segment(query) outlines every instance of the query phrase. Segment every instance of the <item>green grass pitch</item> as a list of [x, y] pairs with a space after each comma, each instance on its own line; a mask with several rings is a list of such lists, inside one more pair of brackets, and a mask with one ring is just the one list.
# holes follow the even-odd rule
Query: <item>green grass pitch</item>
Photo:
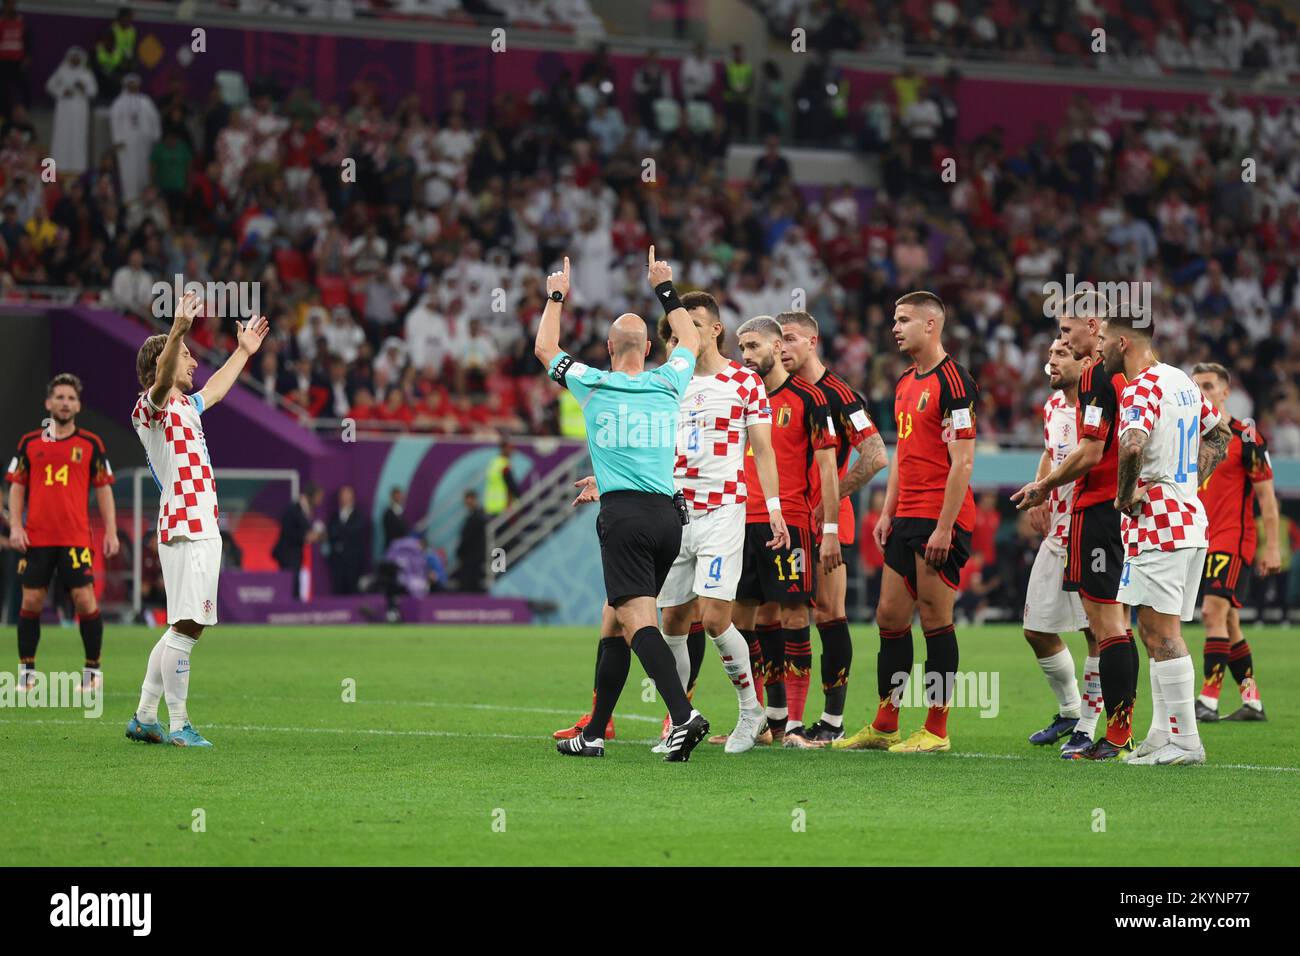
[[[39, 865], [554, 864], [711, 865], [768, 863], [862, 865], [1292, 865], [1300, 851], [1300, 758], [1295, 747], [1300, 653], [1295, 631], [1248, 631], [1270, 723], [1203, 727], [1210, 764], [1200, 768], [1143, 768], [1061, 761], [1054, 749], [1031, 748], [1024, 739], [1053, 713], [1053, 700], [1024, 640], [1014, 627], [959, 628], [963, 669], [999, 672], [1000, 710], [993, 719], [966, 708], [951, 714], [952, 754], [916, 756], [761, 748], [738, 758], [702, 743], [687, 765], [667, 765], [650, 752], [663, 707], [641, 699], [641, 670], [635, 662], [617, 717], [618, 736], [602, 761], [556, 755], [549, 732], [572, 721], [588, 704], [595, 636], [589, 630], [553, 628], [216, 628], [203, 638], [194, 656], [189, 713], [216, 748], [192, 751], [128, 742], [123, 736], [154, 633], [110, 625], [106, 637], [106, 703], [101, 720], [70, 710], [0, 709], [1, 808], [24, 849], [12, 862]], [[856, 730], [874, 698], [875, 628], [857, 624], [848, 723]], [[732, 728], [735, 698], [709, 645], [696, 702], [718, 731]], [[80, 644], [74, 631], [46, 627], [37, 666], [46, 671], [78, 669]], [[1135, 725], [1143, 735], [1149, 720], [1145, 660]], [[1198, 627], [1187, 634], [1198, 668], [1202, 636]], [[814, 719], [823, 703], [814, 678], [808, 711]], [[904, 731], [920, 726], [922, 711], [903, 713]], [[347, 678], [356, 680], [356, 702], [342, 700]], [[1225, 688], [1225, 712], [1237, 706], [1236, 688]], [[1069, 641], [1079, 662], [1083, 639]]]

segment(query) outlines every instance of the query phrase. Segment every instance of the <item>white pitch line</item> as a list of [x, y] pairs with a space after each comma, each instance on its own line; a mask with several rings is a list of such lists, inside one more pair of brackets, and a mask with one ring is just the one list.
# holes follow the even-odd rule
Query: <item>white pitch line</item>
[[[444, 738], [490, 739], [541, 741], [553, 740], [549, 735], [530, 735], [487, 733], [466, 733], [450, 731], [378, 729], [370, 728], [288, 727], [210, 723], [203, 726], [215, 729], [254, 732], [350, 734]], [[1257, 772], [1300, 773], [1300, 767], [1236, 764], [1220, 764], [1208, 763], [1199, 769], [1243, 770]], [[994, 754], [975, 752], [950, 752], [945, 755], [951, 757], [1017, 761], [1030, 759], [1022, 755]], [[27, 720], [0, 718], [0, 724], [39, 724], [85, 726], [85, 720], [63, 720], [38, 718]], [[658, 743], [658, 739], [633, 740], [616, 738], [609, 743], [651, 746]], [[865, 753], [868, 751], [848, 751], [848, 753]], [[478, 705], [490, 710], [492, 705]], [[943, 759], [938, 755], [934, 755], [934, 759]]]

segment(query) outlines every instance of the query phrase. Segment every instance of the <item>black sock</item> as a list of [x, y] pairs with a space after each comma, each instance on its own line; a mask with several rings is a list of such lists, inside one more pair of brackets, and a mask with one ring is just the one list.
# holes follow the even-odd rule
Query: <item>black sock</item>
[[20, 663], [26, 666], [30, 669], [34, 669], [35, 657], [40, 638], [40, 612], [32, 613], [22, 610], [20, 614], [17, 627], [18, 637], [18, 651]]
[[600, 669], [602, 657], [606, 646], [606, 641], [621, 641], [621, 638], [602, 636], [598, 642], [595, 663], [595, 669], [593, 679], [593, 696], [599, 684]]
[[1131, 628], [1126, 630], [1126, 635], [1129, 640], [1130, 666], [1131, 670], [1130, 699], [1135, 702], [1138, 694], [1138, 679], [1140, 671], [1140, 660], [1136, 642]]
[[1235, 681], [1241, 686], [1247, 678], [1253, 678], [1253, 664], [1251, 651], [1247, 642], [1243, 641], [1232, 647], [1228, 656], [1228, 667]]
[[1221, 686], [1224, 672], [1229, 669], [1230, 639], [1226, 636], [1215, 636], [1207, 635], [1204, 642], [1203, 659], [1203, 667], [1204, 687], [1210, 687], [1217, 688]]
[[605, 730], [626, 681], [630, 667], [631, 653], [625, 641], [620, 637], [606, 637], [601, 639], [596, 676], [595, 700], [593, 704], [592, 717], [586, 728], [592, 732], [590, 736], [584, 731], [583, 736], [587, 739], [603, 738]]
[[1131, 718], [1135, 695], [1133, 689], [1135, 679], [1131, 673], [1134, 664], [1135, 648], [1132, 639], [1125, 633], [1101, 640], [1099, 644], [1099, 668], [1102, 693], [1107, 715], [1107, 738], [1117, 745], [1125, 743], [1131, 736]]
[[926, 703], [928, 707], [941, 707], [950, 704], [959, 660], [959, 654], [954, 625], [949, 625], [925, 632], [926, 650], [923, 678], [926, 692]]
[[85, 656], [85, 668], [99, 668], [101, 659], [103, 639], [103, 624], [101, 612], [97, 609], [93, 615], [80, 618], [79, 625]]
[[783, 681], [785, 668], [785, 634], [779, 624], [759, 625], [756, 632], [763, 656], [763, 680], [767, 707], [778, 709], [785, 708], [787, 704], [785, 689]]
[[878, 697], [883, 700], [895, 693], [901, 693], [910, 674], [914, 660], [913, 638], [910, 627], [896, 630], [880, 627], [881, 641], [877, 659]]
[[847, 619], [839, 619], [818, 625], [818, 630], [822, 645], [821, 668], [821, 678], [825, 701], [825, 713], [835, 716], [842, 716], [844, 712], [850, 668], [852, 660], [852, 645]]
[[678, 727], [690, 720], [691, 706], [677, 672], [675, 657], [657, 627], [647, 625], [636, 632], [631, 643], [631, 650], [639, 659], [646, 673], [654, 683], [669, 712], [673, 724]]
[[696, 621], [691, 624], [688, 636], [687, 645], [690, 667], [688, 684], [687, 689], [688, 693], [693, 690], [701, 668], [705, 650], [706, 638], [703, 621]]

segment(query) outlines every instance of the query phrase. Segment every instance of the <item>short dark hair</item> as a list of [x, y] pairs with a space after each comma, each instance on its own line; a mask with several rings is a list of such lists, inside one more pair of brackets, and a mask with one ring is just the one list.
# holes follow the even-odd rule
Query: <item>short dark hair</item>
[[776, 321], [783, 327], [788, 324], [796, 324], [808, 330], [814, 335], [819, 334], [819, 326], [817, 320], [808, 312], [800, 310], [782, 312], [776, 317]]
[[782, 338], [781, 326], [773, 317], [764, 315], [754, 317], [743, 323], [737, 331], [738, 337], [751, 332], [770, 338]]
[[903, 295], [896, 300], [895, 306], [908, 305], [930, 305], [938, 308], [942, 316], [946, 319], [946, 308], [942, 300], [937, 294], [924, 290], [917, 290]]
[[1230, 372], [1222, 364], [1210, 362], [1203, 362], [1195, 365], [1192, 371], [1193, 375], [1200, 374], [1214, 374], [1226, 384], [1231, 384]]
[[47, 386], [47, 398], [51, 397], [57, 387], [66, 385], [72, 387], [75, 391], [78, 398], [82, 396], [83, 384], [79, 377], [71, 373], [60, 373], [52, 378]]
[[[685, 293], [680, 298], [682, 307], [689, 311], [696, 308], [704, 308], [708, 313], [713, 321], [721, 322], [720, 308], [716, 299], [710, 293], [698, 290]], [[674, 334], [665, 314], [659, 319], [656, 331], [662, 343], [667, 344]], [[717, 346], [720, 352], [724, 344], [726, 330], [724, 324], [717, 336]]]
[[142, 388], [149, 389], [153, 386], [156, 376], [158, 358], [166, 344], [168, 336], [164, 334], [158, 334], [148, 337], [141, 347], [137, 355], [137, 377]]
[[1129, 335], [1135, 335], [1150, 339], [1154, 336], [1154, 322], [1152, 317], [1148, 315], [1137, 315], [1129, 314], [1131, 310], [1121, 309], [1104, 319], [1109, 329], [1121, 329]]

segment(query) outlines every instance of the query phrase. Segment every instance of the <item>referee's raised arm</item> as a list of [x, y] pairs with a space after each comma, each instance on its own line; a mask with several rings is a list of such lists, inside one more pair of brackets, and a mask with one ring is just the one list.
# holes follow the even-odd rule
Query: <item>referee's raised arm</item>
[[699, 354], [700, 342], [698, 331], [685, 308], [681, 306], [674, 289], [671, 267], [666, 261], [655, 259], [655, 247], [651, 244], [648, 251], [648, 278], [666, 314], [667, 319], [680, 347], [684, 348], [693, 354]]
[[569, 291], [570, 264], [567, 255], [563, 261], [563, 271], [549, 274], [546, 281], [548, 300], [542, 314], [535, 341], [535, 355], [548, 370], [555, 357], [560, 351], [559, 343], [560, 317], [563, 302]]

